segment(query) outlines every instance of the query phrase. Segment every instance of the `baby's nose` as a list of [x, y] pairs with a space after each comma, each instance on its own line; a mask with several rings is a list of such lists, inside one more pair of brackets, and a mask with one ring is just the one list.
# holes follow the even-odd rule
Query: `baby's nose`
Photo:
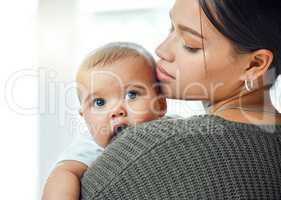
[[125, 109], [121, 108], [122, 109], [119, 109], [113, 112], [111, 115], [112, 118], [123, 117], [127, 116], [126, 115], [126, 113]]

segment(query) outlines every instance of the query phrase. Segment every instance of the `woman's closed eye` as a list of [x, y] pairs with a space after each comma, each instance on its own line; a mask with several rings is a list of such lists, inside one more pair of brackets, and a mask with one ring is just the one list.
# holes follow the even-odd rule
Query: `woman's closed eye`
[[93, 100], [93, 106], [99, 108], [103, 107], [106, 103], [105, 99], [101, 98], [97, 98]]
[[[183, 43], [183, 48], [189, 52], [192, 53], [196, 53], [200, 50], [202, 49], [200, 48], [194, 48], [189, 46], [185, 44], [185, 42], [183, 42], [184, 44]], [[171, 22], [171, 24], [170, 28], [169, 33], [173, 33], [175, 30], [174, 26]]]
[[200, 50], [202, 49], [198, 48], [194, 48], [184, 44], [183, 47], [184, 49], [191, 53], [196, 53]]
[[135, 90], [129, 90], [126, 94], [125, 99], [128, 100], [132, 100], [136, 99], [139, 95], [139, 92]]
[[187, 43], [183, 38], [182, 40], [182, 47], [190, 53], [196, 53], [201, 50], [201, 48], [197, 48], [193, 47], [192, 46], [187, 44]]

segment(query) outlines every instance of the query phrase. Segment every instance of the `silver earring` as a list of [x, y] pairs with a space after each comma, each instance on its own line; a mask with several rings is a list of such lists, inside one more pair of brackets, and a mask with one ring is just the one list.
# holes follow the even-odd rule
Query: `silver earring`
[[254, 84], [253, 80], [245, 80], [245, 86], [247, 91], [249, 91], [249, 92], [253, 90], [254, 86]]

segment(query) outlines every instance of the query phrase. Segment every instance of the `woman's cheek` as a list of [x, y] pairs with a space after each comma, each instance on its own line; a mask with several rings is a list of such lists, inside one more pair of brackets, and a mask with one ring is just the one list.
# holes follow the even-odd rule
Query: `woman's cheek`
[[186, 56], [182, 55], [178, 62], [178, 66], [177, 75], [179, 75], [180, 80], [191, 83], [196, 82], [200, 82], [204, 79], [207, 72], [204, 64], [204, 60], [202, 58], [203, 56], [200, 51], [197, 54], [191, 55]]
[[180, 91], [182, 97], [187, 97], [188, 95], [192, 95], [199, 96], [197, 95], [201, 93], [201, 91], [207, 89], [205, 88], [205, 84], [207, 77], [207, 68], [205, 65], [203, 53], [201, 50], [199, 52], [195, 53], [191, 53], [184, 50], [182, 50], [186, 52], [182, 52], [178, 55], [176, 65], [175, 69], [176, 68], [177, 69], [176, 73], [177, 77], [176, 85], [174, 89], [176, 89]]

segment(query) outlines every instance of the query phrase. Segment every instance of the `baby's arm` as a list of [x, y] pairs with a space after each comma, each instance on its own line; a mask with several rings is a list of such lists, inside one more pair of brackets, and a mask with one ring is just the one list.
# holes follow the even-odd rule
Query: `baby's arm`
[[74, 140], [60, 156], [56, 163], [58, 163], [50, 174], [45, 186], [43, 193], [43, 200], [63, 200], [65, 199], [70, 200], [75, 199], [79, 199], [80, 189], [80, 178], [83, 174], [87, 167], [91, 165], [102, 152], [102, 149], [94, 142], [89, 134], [78, 135]]
[[83, 174], [86, 170], [88, 166], [78, 161], [62, 161], [57, 165], [51, 173], [49, 177], [45, 186], [42, 199], [45, 200], [77, 200], [79, 199], [80, 191], [80, 179]]

